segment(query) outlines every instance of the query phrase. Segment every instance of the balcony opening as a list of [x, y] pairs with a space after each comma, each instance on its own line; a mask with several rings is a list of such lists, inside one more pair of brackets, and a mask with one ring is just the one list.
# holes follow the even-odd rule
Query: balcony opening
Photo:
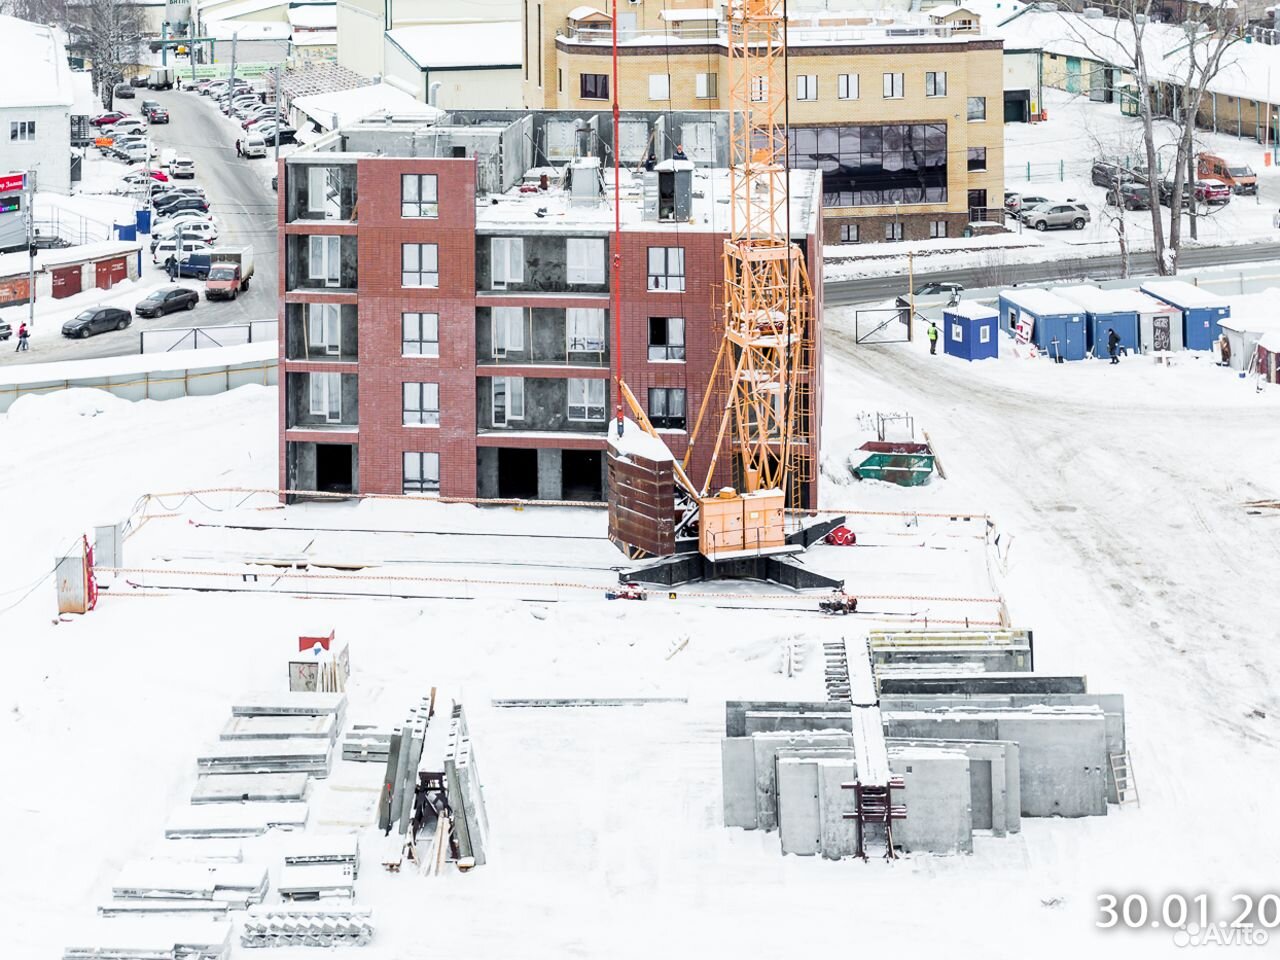
[[498, 453], [498, 496], [502, 498], [525, 499], [536, 499], [538, 495], [538, 458], [536, 449], [499, 448]]
[[562, 482], [563, 498], [567, 500], [588, 501], [599, 501], [603, 499], [603, 452], [598, 450], [563, 450], [562, 455]]
[[353, 472], [353, 446], [349, 444], [335, 444], [317, 443], [315, 447], [316, 479], [316, 489], [321, 492], [330, 493], [354, 493]]

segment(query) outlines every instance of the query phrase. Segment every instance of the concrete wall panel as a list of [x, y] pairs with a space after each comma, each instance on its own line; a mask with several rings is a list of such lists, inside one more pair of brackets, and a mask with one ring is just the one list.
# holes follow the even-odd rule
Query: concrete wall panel
[[904, 850], [942, 854], [961, 852], [970, 854], [973, 848], [969, 785], [970, 781], [969, 760], [959, 751], [922, 748], [905, 748], [890, 757], [891, 770], [903, 779], [905, 786], [902, 797], [907, 809], [907, 818], [893, 823], [894, 839]]

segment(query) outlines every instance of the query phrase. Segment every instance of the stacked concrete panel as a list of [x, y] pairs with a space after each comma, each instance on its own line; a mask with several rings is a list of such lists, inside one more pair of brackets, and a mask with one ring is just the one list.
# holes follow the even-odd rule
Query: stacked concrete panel
[[309, 774], [301, 772], [285, 773], [239, 774], [199, 774], [190, 799], [193, 804], [259, 801], [302, 801], [306, 796]]
[[476, 866], [485, 864], [488, 833], [488, 823], [481, 782], [463, 709], [460, 704], [454, 706], [449, 733], [449, 739], [444, 758], [445, 778], [449, 805], [452, 811], [454, 836], [457, 841], [460, 858], [472, 857]]
[[228, 960], [231, 943], [231, 923], [225, 920], [211, 921], [202, 916], [165, 918], [117, 918], [97, 920], [72, 935], [72, 945], [64, 949], [63, 960]]
[[172, 814], [165, 828], [166, 838], [244, 837], [261, 835], [272, 829], [303, 829], [308, 819], [308, 804], [304, 802], [249, 802], [236, 804], [200, 804], [181, 807]]
[[372, 910], [365, 908], [326, 906], [318, 906], [304, 908], [260, 907], [251, 909], [242, 926], [241, 945], [252, 948], [302, 946], [331, 947], [368, 944], [373, 937]]
[[197, 862], [184, 863], [160, 860], [139, 860], [126, 863], [113, 883], [112, 894], [116, 899], [176, 899], [212, 901], [243, 908], [249, 904], [263, 902], [268, 886], [267, 867], [248, 864], [208, 864]]
[[202, 772], [218, 774], [246, 774], [299, 772], [321, 777], [327, 776], [330, 769], [330, 743], [326, 740], [299, 739], [220, 741], [207, 747], [197, 758], [197, 767]]

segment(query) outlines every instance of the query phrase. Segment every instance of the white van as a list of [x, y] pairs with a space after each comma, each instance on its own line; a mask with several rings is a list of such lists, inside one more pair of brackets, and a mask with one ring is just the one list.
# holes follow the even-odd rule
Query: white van
[[243, 141], [242, 146], [243, 156], [247, 158], [265, 158], [267, 155], [266, 142], [261, 136], [250, 136]]
[[[176, 236], [161, 240], [152, 250], [153, 263], [158, 264], [164, 263], [170, 255], [176, 255], [179, 244]], [[181, 244], [181, 252], [183, 257], [194, 254], [206, 254], [212, 249], [212, 245], [202, 240], [184, 238]]]

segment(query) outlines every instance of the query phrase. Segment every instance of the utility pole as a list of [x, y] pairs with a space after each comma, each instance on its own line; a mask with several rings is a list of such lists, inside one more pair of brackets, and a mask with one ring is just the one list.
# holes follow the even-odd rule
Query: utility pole
[[275, 68], [274, 89], [275, 122], [274, 135], [274, 164], [278, 173], [279, 150], [280, 143], [279, 139], [280, 117], [281, 103], [280, 99], [281, 93], [282, 66], [278, 64]]
[[35, 170], [28, 170], [25, 174], [24, 180], [26, 204], [27, 241], [29, 258], [28, 287], [28, 300], [29, 310], [28, 327], [33, 329], [35, 324], [34, 311], [36, 295], [34, 268], [35, 246], [34, 207], [35, 183]]
[[1196, 161], [1194, 149], [1188, 151], [1187, 158], [1187, 182], [1191, 188], [1190, 219], [1190, 235], [1193, 240], [1197, 239], [1197, 205], [1198, 199], [1196, 195]]
[[908, 342], [913, 342], [913, 332], [915, 312], [915, 301], [913, 271], [913, 253], [909, 251], [907, 255], [908, 265], [908, 297], [909, 305], [908, 309], [907, 328]]
[[237, 51], [238, 31], [234, 31], [232, 39], [232, 56], [230, 70], [230, 76], [228, 88], [229, 92], [234, 95], [235, 85], [235, 74]]

